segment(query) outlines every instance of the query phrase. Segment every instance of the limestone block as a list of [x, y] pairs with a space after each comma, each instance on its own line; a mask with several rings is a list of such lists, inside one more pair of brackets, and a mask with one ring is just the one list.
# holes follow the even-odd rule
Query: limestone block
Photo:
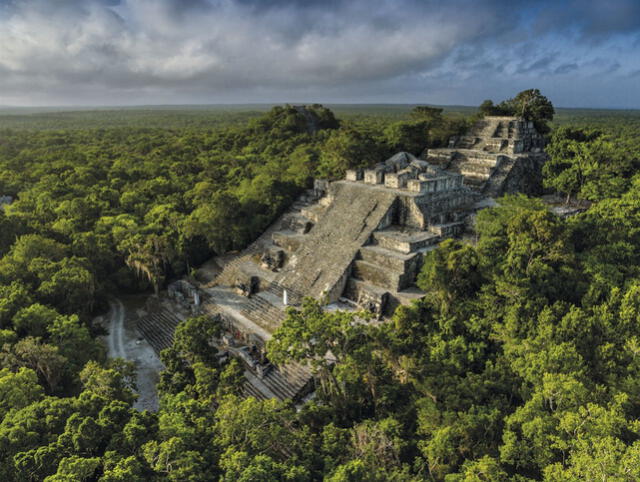
[[385, 177], [385, 186], [387, 187], [399, 189], [406, 187], [407, 182], [410, 176], [408, 172], [402, 173], [387, 173]]
[[368, 169], [364, 171], [364, 182], [368, 184], [382, 184], [384, 181], [384, 171], [380, 169]]
[[423, 186], [426, 182], [416, 179], [411, 179], [407, 181], [407, 187], [409, 191], [416, 192], [423, 192]]
[[359, 181], [363, 179], [363, 173], [362, 169], [354, 169], [352, 170], [347, 170], [346, 175], [346, 180], [351, 181]]

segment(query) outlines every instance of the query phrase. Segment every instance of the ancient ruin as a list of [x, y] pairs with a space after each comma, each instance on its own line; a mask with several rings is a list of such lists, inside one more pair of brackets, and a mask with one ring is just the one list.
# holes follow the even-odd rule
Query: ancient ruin
[[422, 155], [427, 161], [448, 171], [461, 173], [464, 177], [466, 185], [485, 196], [497, 197], [507, 193], [520, 192], [533, 195], [541, 194], [542, 176], [541, 168], [545, 158], [543, 150], [544, 137], [536, 131], [533, 122], [514, 117], [501, 117], [487, 116], [477, 122], [465, 136], [451, 138], [448, 149], [429, 149]]
[[202, 310], [221, 319], [228, 331], [221, 343], [227, 352], [242, 359], [246, 368], [246, 393], [260, 398], [301, 399], [311, 388], [312, 376], [305, 366], [272, 367], [264, 355], [264, 344], [284, 319], [286, 307], [299, 304], [304, 297], [309, 296], [342, 309], [366, 309], [380, 319], [390, 316], [398, 305], [408, 303], [425, 295], [414, 284], [425, 254], [436, 247], [441, 240], [461, 234], [466, 228], [468, 216], [487, 204], [487, 198], [517, 191], [536, 191], [544, 158], [542, 136], [535, 131], [532, 123], [509, 117], [486, 117], [476, 123], [468, 135], [452, 139], [447, 149], [427, 149], [420, 160], [404, 151], [370, 168], [347, 171], [345, 179], [333, 182], [316, 180], [314, 188], [306, 192], [261, 236], [240, 254], [216, 258], [222, 270], [212, 282], [202, 286]]

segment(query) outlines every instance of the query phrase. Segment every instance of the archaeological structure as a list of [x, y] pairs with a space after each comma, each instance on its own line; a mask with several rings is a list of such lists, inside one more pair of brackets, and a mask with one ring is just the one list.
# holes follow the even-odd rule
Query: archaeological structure
[[[300, 365], [273, 368], [264, 356], [264, 344], [284, 319], [287, 306], [296, 306], [306, 295], [323, 301], [329, 308], [369, 310], [382, 321], [399, 305], [408, 303], [424, 295], [414, 284], [424, 256], [445, 238], [460, 235], [468, 225], [468, 217], [494, 197], [513, 192], [537, 193], [540, 188], [541, 166], [544, 161], [543, 138], [530, 122], [511, 117], [486, 117], [476, 123], [467, 135], [451, 139], [448, 148], [426, 150], [419, 158], [402, 152], [370, 168], [347, 171], [345, 179], [333, 182], [316, 180], [314, 187], [303, 195], [264, 233], [241, 254], [220, 256], [216, 261], [223, 268], [213, 281], [201, 286], [202, 300], [201, 310], [222, 320], [228, 332], [223, 339], [225, 352], [242, 360], [246, 369], [246, 393], [257, 397], [301, 400], [311, 389], [312, 378], [308, 369]], [[166, 328], [170, 313], [150, 313], [138, 323], [146, 338], [163, 338], [151, 343], [158, 349], [168, 345], [172, 338], [171, 328]], [[158, 326], [165, 327], [162, 335]]]

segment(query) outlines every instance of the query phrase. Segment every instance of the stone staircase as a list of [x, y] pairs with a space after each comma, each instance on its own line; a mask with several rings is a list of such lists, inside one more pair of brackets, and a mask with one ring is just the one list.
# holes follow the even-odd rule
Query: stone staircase
[[514, 123], [512, 120], [488, 117], [477, 122], [471, 129], [467, 135], [459, 136], [454, 143], [453, 147], [458, 150], [477, 150], [490, 153], [505, 152], [509, 146], [509, 140], [514, 138], [515, 134]]
[[173, 344], [174, 332], [177, 326], [182, 320], [173, 313], [165, 309], [152, 312], [138, 319], [136, 323], [138, 330], [150, 344], [158, 356], [162, 350], [169, 347]]
[[246, 396], [253, 396], [258, 399], [263, 400], [271, 398], [276, 398], [282, 401], [287, 400], [292, 400], [297, 401], [305, 395], [312, 389], [313, 383], [313, 378], [310, 371], [305, 367], [295, 362], [284, 367], [272, 367], [263, 378], [259, 378], [251, 372], [244, 372], [247, 379], [243, 387], [243, 391]]
[[446, 225], [439, 225], [428, 231], [391, 226], [383, 230], [376, 231], [372, 234], [371, 243], [361, 248], [348, 281], [346, 291], [348, 298], [358, 303], [372, 302], [387, 306], [384, 313], [391, 313], [398, 304], [406, 304], [425, 295], [414, 286], [415, 279], [422, 262], [425, 253], [436, 248], [443, 237], [451, 234], [450, 230], [439, 228]]
[[500, 197], [503, 193], [504, 182], [509, 175], [515, 163], [514, 159], [508, 157], [504, 157], [492, 173], [490, 177], [484, 185], [481, 193], [487, 196], [495, 198]]
[[498, 155], [494, 154], [475, 151], [461, 150], [454, 154], [450, 163], [446, 169], [461, 173], [464, 177], [464, 184], [472, 188], [480, 189], [481, 190], [498, 163]]
[[278, 328], [285, 317], [285, 313], [282, 309], [275, 306], [268, 299], [266, 293], [257, 293], [245, 299], [247, 304], [239, 311], [245, 316], [261, 326], [266, 330], [272, 332]]
[[[297, 363], [292, 363], [282, 367], [272, 366], [268, 372], [261, 378], [255, 373], [247, 368], [245, 372], [246, 381], [243, 387], [244, 396], [253, 396], [259, 399], [277, 398], [281, 400], [289, 399], [298, 400], [312, 388], [313, 381], [311, 371], [306, 367]], [[271, 303], [275, 295], [268, 293], [259, 293], [249, 298], [236, 297], [245, 301], [242, 306], [236, 307], [242, 315], [259, 325], [264, 327], [270, 324], [275, 327], [279, 326], [285, 315], [284, 311]], [[229, 319], [227, 313], [217, 304], [209, 300], [203, 303], [203, 308], [207, 314], [212, 315], [221, 314], [225, 319]], [[229, 349], [231, 353], [235, 349]]]
[[[391, 192], [381, 189], [372, 193], [367, 185], [337, 182], [333, 184], [333, 201], [306, 237], [305, 242], [292, 255], [292, 265], [276, 279], [279, 286], [293, 292], [304, 293], [319, 300], [326, 295], [330, 297], [329, 301], [335, 301], [342, 293], [328, 293], [335, 287], [340, 287], [340, 280], [347, 274], [358, 251], [368, 240], [373, 232], [379, 227], [389, 212], [395, 200], [395, 195]], [[296, 269], [297, 265], [305, 269]]]

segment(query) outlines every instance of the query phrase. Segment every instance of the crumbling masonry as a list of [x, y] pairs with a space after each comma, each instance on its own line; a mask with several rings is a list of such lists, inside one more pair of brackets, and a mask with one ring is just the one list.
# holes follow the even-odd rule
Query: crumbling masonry
[[316, 181], [314, 189], [307, 192], [257, 240], [240, 255], [220, 257], [223, 269], [219, 276], [205, 288], [204, 310], [223, 318], [232, 344], [247, 366], [247, 393], [260, 398], [301, 398], [311, 377], [306, 367], [294, 366], [275, 369], [263, 357], [263, 345], [284, 318], [286, 305], [296, 305], [307, 295], [334, 307], [368, 309], [380, 318], [388, 317], [398, 305], [408, 303], [424, 295], [414, 285], [425, 254], [436, 247], [441, 240], [460, 234], [465, 228], [465, 218], [489, 198], [516, 191], [534, 193], [539, 187], [541, 166], [544, 160], [543, 139], [530, 122], [510, 117], [485, 117], [465, 136], [451, 139], [448, 149], [427, 149], [420, 160], [404, 151], [371, 168], [348, 171], [344, 180], [332, 182]]

